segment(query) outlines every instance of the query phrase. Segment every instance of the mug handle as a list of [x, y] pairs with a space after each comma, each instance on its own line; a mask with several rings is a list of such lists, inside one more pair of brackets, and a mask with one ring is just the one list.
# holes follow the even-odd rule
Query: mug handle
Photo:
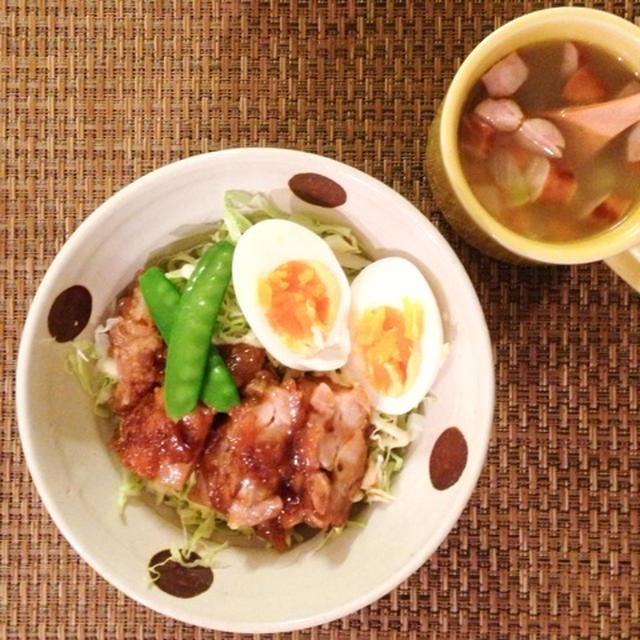
[[640, 245], [636, 245], [627, 251], [610, 257], [604, 260], [607, 265], [632, 287], [638, 292], [640, 292]]

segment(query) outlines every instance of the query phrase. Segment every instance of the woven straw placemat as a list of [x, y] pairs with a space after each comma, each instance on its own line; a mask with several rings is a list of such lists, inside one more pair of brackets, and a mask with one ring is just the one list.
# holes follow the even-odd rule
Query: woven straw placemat
[[[0, 449], [0, 638], [232, 638], [232, 634], [204, 631], [166, 619], [129, 600], [92, 571], [58, 533], [34, 489], [24, 463], [15, 422], [13, 382], [18, 342], [29, 302], [51, 260], [71, 232], [99, 203], [135, 178], [170, 161], [201, 152], [237, 146], [266, 145], [309, 150], [342, 160], [379, 178], [412, 201], [445, 235], [467, 268], [483, 305], [494, 346], [497, 388], [495, 430], [481, 480], [458, 524], [430, 560], [388, 596], [341, 621], [292, 634], [293, 638], [640, 638], [639, 333], [640, 298], [601, 264], [559, 268], [509, 266], [483, 256], [455, 237], [433, 204], [424, 171], [427, 127], [447, 84], [462, 59], [482, 37], [508, 19], [553, 3], [485, 0], [425, 2], [284, 2], [180, 0], [1, 0], [0, 5], [0, 331], [4, 353], [0, 360], [2, 427]], [[630, 0], [587, 3], [640, 23], [640, 7]]]

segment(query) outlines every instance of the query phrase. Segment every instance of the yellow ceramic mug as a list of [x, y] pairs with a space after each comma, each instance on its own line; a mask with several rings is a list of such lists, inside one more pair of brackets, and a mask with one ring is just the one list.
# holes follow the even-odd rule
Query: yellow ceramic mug
[[430, 127], [427, 155], [427, 170], [435, 200], [445, 216], [461, 236], [482, 251], [497, 258], [514, 262], [529, 261], [562, 264], [575, 264], [603, 260], [633, 287], [640, 292], [640, 202], [636, 203], [621, 223], [599, 234], [571, 242], [553, 243], [530, 239], [514, 232], [497, 221], [477, 200], [463, 174], [458, 151], [458, 126], [465, 101], [472, 87], [491, 66], [516, 49], [541, 41], [558, 40], [590, 43], [622, 59], [631, 70], [640, 75], [640, 28], [621, 18], [599, 10], [576, 7], [561, 7], [537, 11], [518, 18], [502, 26], [480, 42], [460, 66]]

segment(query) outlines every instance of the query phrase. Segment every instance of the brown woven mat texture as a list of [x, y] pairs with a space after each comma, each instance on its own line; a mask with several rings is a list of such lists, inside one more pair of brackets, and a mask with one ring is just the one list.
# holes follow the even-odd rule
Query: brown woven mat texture
[[[488, 458], [475, 492], [455, 528], [433, 556], [393, 592], [369, 607], [333, 623], [277, 637], [306, 639], [379, 638], [640, 638], [640, 453], [639, 449], [640, 297], [602, 264], [573, 267], [516, 267], [487, 258], [457, 238], [434, 205], [425, 174], [426, 130], [456, 68], [479, 40], [507, 20], [554, 3], [540, 2], [369, 1], [145, 0], [0, 0], [0, 330], [4, 352], [0, 360], [2, 426], [0, 450], [0, 638], [27, 638], [240, 638], [233, 634], [198, 629], [161, 616], [126, 598], [81, 561], [52, 523], [31, 482], [20, 447], [14, 409], [14, 378], [17, 350], [28, 305], [51, 260], [77, 225], [109, 196], [139, 176], [169, 162], [202, 152], [240, 146], [269, 145], [321, 153], [366, 171], [406, 196], [439, 228], [462, 260], [477, 290], [490, 329], [496, 366], [496, 413]], [[640, 23], [640, 5], [623, 0], [586, 3]]]

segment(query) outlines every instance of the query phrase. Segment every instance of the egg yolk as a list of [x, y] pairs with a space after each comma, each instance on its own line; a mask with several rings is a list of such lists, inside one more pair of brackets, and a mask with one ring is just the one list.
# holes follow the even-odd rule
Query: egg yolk
[[280, 335], [293, 350], [303, 352], [318, 345], [318, 337], [326, 338], [336, 316], [333, 301], [336, 297], [338, 286], [335, 277], [322, 264], [312, 261], [294, 260], [282, 264], [258, 281], [258, 301], [265, 310], [267, 319], [274, 331]]
[[356, 326], [356, 341], [363, 359], [366, 377], [376, 390], [390, 396], [399, 396], [414, 377], [418, 365], [419, 351], [416, 346], [422, 336], [423, 328], [423, 309], [419, 303], [404, 297], [402, 309], [388, 306], [380, 306], [365, 310], [358, 320]]

